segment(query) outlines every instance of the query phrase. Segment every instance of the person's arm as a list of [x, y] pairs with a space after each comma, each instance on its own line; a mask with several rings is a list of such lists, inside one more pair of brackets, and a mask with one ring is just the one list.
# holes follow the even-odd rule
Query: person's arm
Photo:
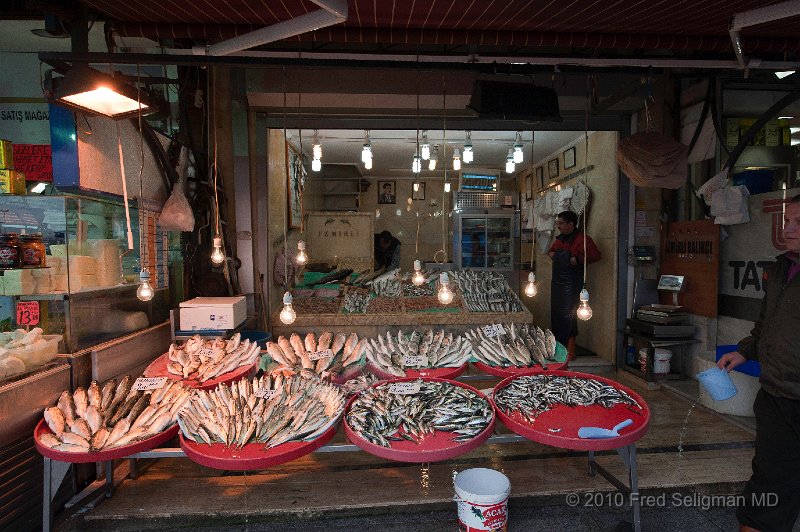
[[573, 254], [576, 259], [576, 264], [583, 264], [585, 259], [589, 265], [601, 259], [601, 253], [592, 239], [588, 236], [584, 234], [580, 234], [581, 238], [585, 239], [586, 245], [586, 254], [584, 258], [584, 244], [582, 239], [576, 239], [573, 248], [577, 248]]
[[729, 371], [749, 360], [758, 360], [758, 356], [757, 347], [763, 326], [766, 311], [768, 278], [768, 274], [765, 272], [762, 284], [764, 291], [764, 295], [758, 319], [754, 322], [754, 326], [749, 336], [741, 340], [738, 345], [736, 351], [727, 353], [720, 358], [717, 362], [717, 366], [721, 369]]

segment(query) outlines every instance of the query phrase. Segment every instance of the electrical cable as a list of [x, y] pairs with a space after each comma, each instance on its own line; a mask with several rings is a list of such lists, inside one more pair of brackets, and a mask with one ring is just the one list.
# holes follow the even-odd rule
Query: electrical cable
[[447, 168], [446, 145], [446, 83], [444, 75], [442, 75], [443, 97], [443, 134], [442, 157], [442, 164], [444, 181], [442, 203], [442, 249], [438, 250], [434, 255], [434, 261], [439, 263], [437, 258], [440, 252], [443, 256], [442, 264], [447, 263], [447, 219], [448, 217], [446, 209], [447, 187], [448, 181]]
[[[585, 125], [584, 134], [585, 138], [584, 155], [584, 183], [588, 191], [588, 127], [590, 98], [589, 87], [590, 85], [588, 72], [587, 74], [587, 89], [585, 115]], [[582, 214], [583, 238], [583, 289], [586, 288], [587, 262], [587, 245], [586, 220], [588, 213], [588, 209], [586, 206]], [[648, 124], [649, 122], [649, 114], [648, 116]]]
[[[286, 67], [283, 67], [283, 128], [284, 150], [284, 166], [286, 182], [285, 190], [288, 195], [289, 192], [288, 150], [286, 145], [287, 131], [287, 80]], [[284, 276], [285, 288], [287, 291], [290, 285], [288, 275], [289, 270], [288, 265], [288, 239], [287, 235], [288, 213], [288, 201], [284, 201], [283, 217], [284, 263]]]

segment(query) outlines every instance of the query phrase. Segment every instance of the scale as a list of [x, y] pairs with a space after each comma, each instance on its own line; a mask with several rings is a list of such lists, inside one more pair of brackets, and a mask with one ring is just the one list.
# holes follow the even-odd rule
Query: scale
[[682, 275], [662, 275], [659, 279], [657, 290], [662, 290], [672, 292], [672, 305], [655, 304], [645, 305], [639, 308], [636, 313], [636, 318], [643, 321], [664, 325], [679, 325], [684, 323], [689, 318], [678, 303], [678, 294], [685, 288], [685, 277]]

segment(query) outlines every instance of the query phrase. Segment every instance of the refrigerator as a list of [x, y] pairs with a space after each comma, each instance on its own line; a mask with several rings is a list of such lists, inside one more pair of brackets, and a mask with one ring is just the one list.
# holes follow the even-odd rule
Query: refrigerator
[[519, 211], [510, 209], [494, 208], [455, 211], [453, 215], [454, 219], [453, 232], [454, 241], [453, 245], [454, 265], [456, 270], [471, 269], [496, 271], [504, 274], [511, 286], [515, 286], [518, 275], [519, 251]]

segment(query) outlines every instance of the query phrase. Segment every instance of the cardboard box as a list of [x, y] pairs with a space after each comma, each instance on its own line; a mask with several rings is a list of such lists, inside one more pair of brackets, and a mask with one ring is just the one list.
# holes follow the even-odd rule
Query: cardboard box
[[235, 328], [245, 321], [247, 316], [245, 296], [236, 296], [232, 297], [201, 297], [180, 303], [180, 330], [223, 330]]

